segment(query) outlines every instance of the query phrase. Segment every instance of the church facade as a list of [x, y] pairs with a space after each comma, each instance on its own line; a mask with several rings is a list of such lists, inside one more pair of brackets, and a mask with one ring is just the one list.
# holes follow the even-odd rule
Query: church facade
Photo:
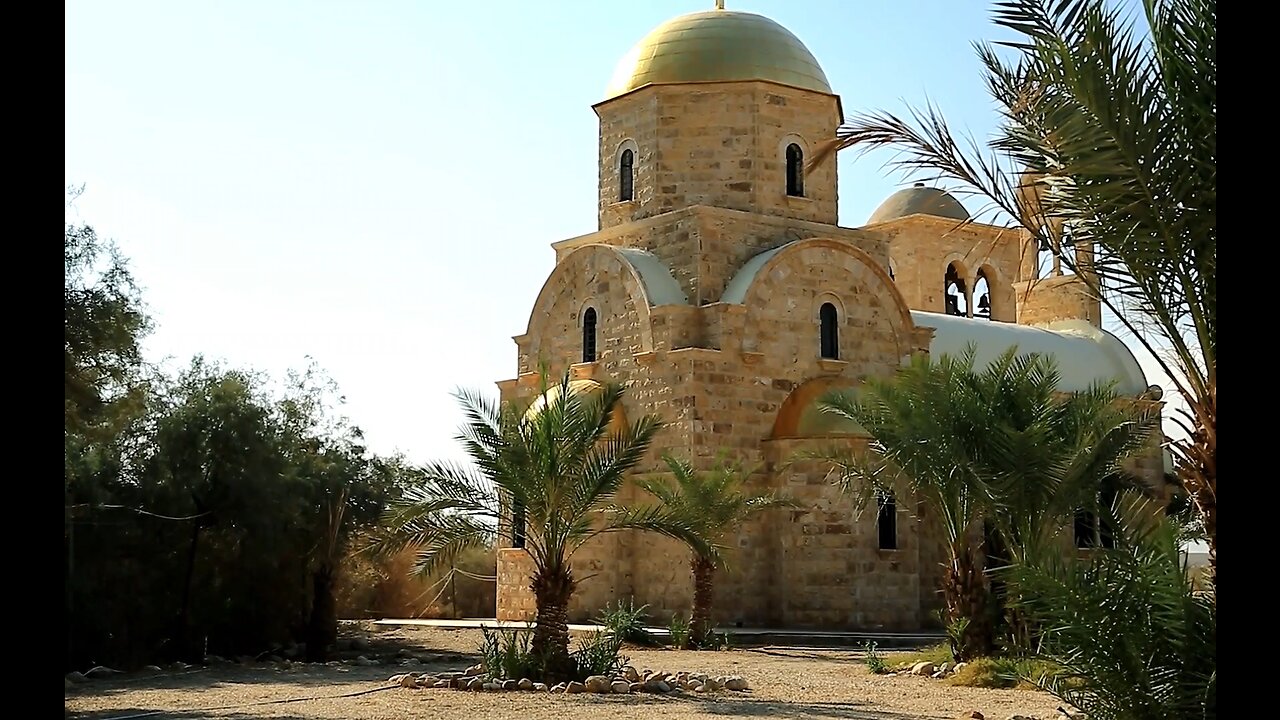
[[[962, 204], [941, 190], [916, 185], [893, 194], [859, 227], [839, 225], [836, 162], [806, 167], [818, 144], [833, 137], [844, 113], [819, 64], [794, 34], [760, 15], [719, 9], [676, 17], [654, 30], [623, 58], [603, 100], [594, 106], [599, 119], [599, 226], [593, 233], [553, 243], [557, 262], [533, 306], [526, 331], [517, 337], [518, 375], [499, 384], [503, 400], [529, 400], [538, 393], [544, 364], [554, 378], [569, 371], [579, 388], [610, 381], [626, 384], [625, 415], [657, 414], [666, 424], [640, 472], [662, 472], [660, 452], [671, 452], [708, 468], [724, 453], [760, 470], [751, 481], [795, 497], [804, 507], [767, 513], [738, 529], [727, 572], [717, 576], [717, 622], [750, 626], [906, 630], [927, 626], [938, 606], [945, 551], [926, 509], [903, 497], [859, 514], [830, 482], [828, 465], [795, 459], [804, 451], [831, 443], [866, 444], [865, 433], [816, 410], [819, 399], [832, 388], [854, 390], [868, 378], [888, 377], [913, 355], [955, 353], [976, 342], [980, 366], [1015, 344], [1021, 351], [1053, 353], [1061, 366], [1064, 391], [1083, 389], [1096, 380], [1115, 381], [1118, 391], [1136, 398], [1149, 390], [1141, 370], [1125, 344], [1100, 328], [1100, 307], [1074, 275], [1039, 276], [1038, 252], [1028, 233], [971, 222]], [[607, 603], [632, 598], [660, 618], [691, 608], [693, 591], [686, 549], [665, 537], [623, 533], [599, 537], [572, 558], [580, 584], [569, 612], [574, 622], [593, 618]], [[498, 553], [498, 618], [533, 619], [528, 557], [505, 535]], [[645, 501], [630, 487], [620, 501]]]

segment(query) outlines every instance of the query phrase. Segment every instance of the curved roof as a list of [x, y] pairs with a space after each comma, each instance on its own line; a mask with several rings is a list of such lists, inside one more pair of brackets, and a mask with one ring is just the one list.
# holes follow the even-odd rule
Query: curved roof
[[[539, 394], [525, 412], [523, 417], [526, 422], [536, 419], [546, 406], [557, 401], [561, 393], [561, 385], [557, 383], [546, 388], [545, 393]], [[568, 392], [570, 396], [590, 397], [602, 391], [604, 386], [599, 382], [589, 379], [577, 379], [568, 381]], [[611, 432], [617, 432], [626, 426], [625, 413], [620, 403], [614, 409], [609, 420], [609, 428]]]
[[687, 305], [689, 301], [684, 291], [671, 274], [666, 264], [655, 255], [647, 251], [628, 248], [615, 248], [633, 268], [640, 278], [651, 306], [680, 304]]
[[792, 243], [788, 243], [777, 248], [755, 255], [744, 264], [729, 282], [721, 296], [720, 301], [727, 303], [743, 304], [747, 293], [758, 272], [768, 261], [784, 249], [788, 248]]
[[872, 214], [866, 224], [870, 225], [884, 222], [916, 214], [924, 214], [964, 221], [971, 217], [962, 204], [946, 191], [917, 184], [912, 187], [899, 190], [888, 197]]
[[814, 57], [799, 39], [776, 22], [757, 14], [723, 10], [712, 10], [682, 15], [662, 23], [637, 43], [620, 61], [606, 90], [606, 100], [650, 84], [764, 80], [829, 94], [832, 90], [825, 74]]
[[942, 354], [957, 355], [963, 352], [969, 343], [975, 343], [975, 369], [983, 369], [1008, 349], [1016, 346], [1018, 352], [1052, 355], [1056, 358], [1061, 379], [1058, 389], [1068, 392], [1085, 390], [1098, 383], [1115, 382], [1114, 391], [1125, 395], [1136, 396], [1146, 392], [1148, 384], [1141, 368], [1129, 348], [1115, 336], [1084, 321], [1066, 321], [1043, 328], [973, 319], [913, 310], [911, 316], [916, 325], [936, 328], [930, 347], [930, 355], [936, 357]]

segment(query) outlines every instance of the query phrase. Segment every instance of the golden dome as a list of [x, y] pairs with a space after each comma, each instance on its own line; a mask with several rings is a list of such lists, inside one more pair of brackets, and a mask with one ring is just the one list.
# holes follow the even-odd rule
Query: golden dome
[[832, 90], [821, 67], [803, 43], [785, 28], [770, 19], [755, 14], [717, 9], [683, 15], [667, 21], [650, 32], [622, 58], [606, 91], [607, 100], [649, 84], [659, 84], [761, 80], [831, 94]]
[[[525, 412], [524, 418], [527, 422], [535, 419], [549, 403], [554, 403], [559, 399], [561, 392], [561, 385], [557, 383], [549, 386], [544, 394], [539, 394]], [[575, 379], [568, 382], [568, 391], [571, 396], [578, 396], [584, 398], [589, 398], [598, 394], [603, 390], [603, 385], [595, 380], [587, 379]], [[625, 412], [619, 403], [613, 410], [609, 419], [609, 434], [616, 434], [626, 428]]]

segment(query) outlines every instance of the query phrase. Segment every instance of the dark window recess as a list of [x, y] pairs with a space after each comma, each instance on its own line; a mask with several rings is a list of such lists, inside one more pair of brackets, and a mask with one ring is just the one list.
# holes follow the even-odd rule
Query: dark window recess
[[834, 305], [830, 303], [824, 303], [820, 309], [820, 347], [821, 357], [825, 359], [838, 359], [839, 352], [838, 333], [838, 318], [837, 311]]
[[974, 288], [975, 306], [973, 317], [980, 319], [991, 319], [991, 291], [990, 284], [984, 271], [980, 270], [977, 275]]
[[526, 520], [524, 504], [516, 500], [513, 504], [511, 535], [512, 548], [521, 548], [525, 547], [526, 534]]
[[804, 197], [803, 152], [799, 145], [792, 143], [786, 147], [786, 191], [788, 196]]
[[896, 514], [896, 503], [893, 495], [879, 494], [877, 498], [878, 513], [877, 517], [878, 539], [878, 547], [882, 550], [897, 550]]
[[1076, 511], [1074, 523], [1074, 540], [1077, 548], [1094, 548], [1115, 549], [1115, 535], [1111, 517], [1117, 495], [1115, 482], [1105, 481], [1099, 499], [1099, 507], [1101, 514], [1083, 508]]
[[583, 317], [583, 349], [582, 362], [595, 362], [597, 358], [596, 328], [597, 322], [597, 315], [594, 308], [587, 308]]
[[634, 167], [634, 152], [630, 149], [625, 149], [621, 155], [619, 171], [620, 197], [620, 201], [629, 201], [633, 199]]
[[962, 317], [967, 317], [967, 303], [965, 283], [957, 271], [956, 265], [952, 263], [947, 267], [944, 283], [945, 314]]

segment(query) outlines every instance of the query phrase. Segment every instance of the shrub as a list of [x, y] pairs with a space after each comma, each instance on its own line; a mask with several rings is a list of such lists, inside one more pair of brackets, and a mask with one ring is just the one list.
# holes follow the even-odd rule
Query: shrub
[[910, 666], [920, 662], [928, 662], [938, 665], [954, 660], [951, 648], [946, 642], [926, 647], [915, 651], [890, 653], [883, 658], [890, 670], [904, 666]]
[[621, 669], [628, 661], [627, 657], [620, 655], [622, 640], [620, 636], [607, 632], [596, 632], [579, 639], [579, 649], [571, 655], [576, 670], [577, 680], [583, 680], [592, 675], [602, 675], [611, 676]]
[[883, 657], [878, 653], [876, 643], [872, 642], [868, 642], [865, 646], [865, 654], [864, 663], [873, 674], [883, 674], [888, 672], [888, 666]]
[[653, 636], [645, 629], [646, 612], [648, 605], [636, 607], [633, 599], [629, 599], [625, 605], [619, 600], [616, 607], [606, 606], [597, 622], [605, 627], [607, 632], [620, 640], [643, 646], [654, 646], [658, 644]]
[[532, 632], [528, 630], [505, 631], [482, 628], [483, 639], [480, 646], [481, 664], [488, 675], [494, 678], [520, 679], [525, 678], [540, 678], [544, 673], [544, 663], [534, 657], [531, 649]]
[[678, 613], [674, 613], [670, 620], [668, 626], [672, 646], [677, 649], [684, 649], [689, 648], [691, 627], [691, 618], [685, 615]]

